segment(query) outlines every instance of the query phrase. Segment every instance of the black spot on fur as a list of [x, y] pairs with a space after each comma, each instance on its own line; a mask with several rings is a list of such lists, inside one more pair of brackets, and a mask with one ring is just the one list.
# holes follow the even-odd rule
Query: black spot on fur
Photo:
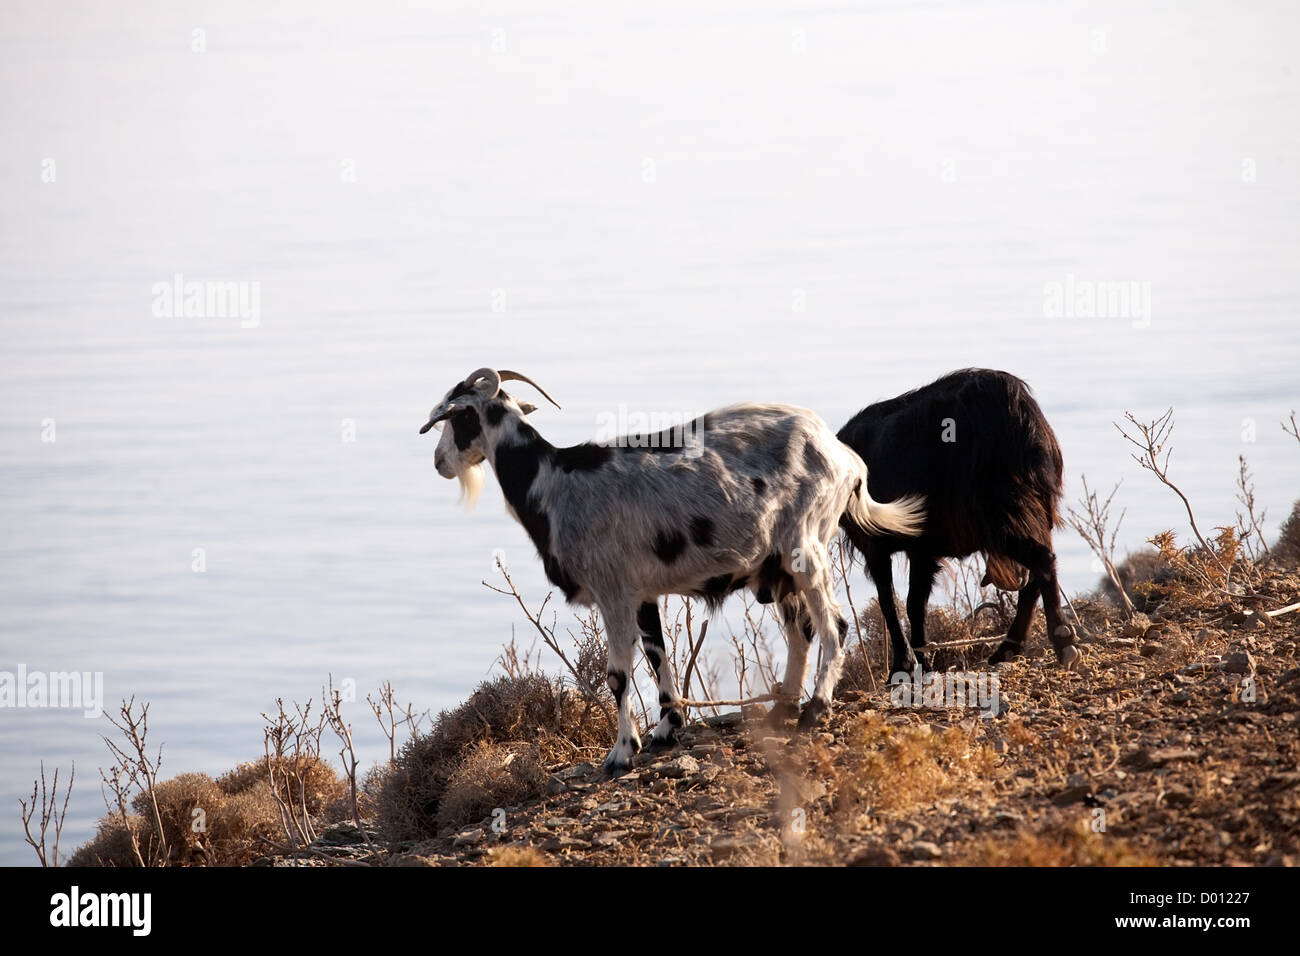
[[849, 627], [849, 623], [847, 619], [841, 616], [837, 619], [838, 639], [841, 648], [844, 644], [847, 637]]
[[474, 391], [474, 387], [461, 381], [449, 394], [448, 401], [455, 398], [470, 394]]
[[780, 554], [773, 553], [764, 560], [758, 572], [758, 587], [755, 598], [759, 603], [768, 604], [778, 601], [794, 590], [794, 582], [790, 575], [784, 571]]
[[708, 608], [711, 613], [717, 610], [724, 602], [728, 595], [744, 587], [747, 582], [747, 576], [734, 577], [730, 574], [722, 574], [708, 579], [701, 585], [693, 591], [693, 595], [705, 601]]
[[761, 478], [755, 476], [752, 480], [752, 484], [755, 494], [761, 496], [766, 492], [766, 482]]
[[662, 648], [664, 644], [661, 623], [657, 604], [653, 602], [643, 602], [637, 609], [637, 623], [645, 640]]
[[592, 471], [600, 468], [612, 458], [613, 452], [608, 446], [592, 443], [586, 443], [555, 450], [554, 461], [566, 474], [576, 471]]
[[732, 575], [728, 574], [722, 574], [708, 579], [694, 590], [694, 596], [704, 600], [711, 613], [720, 607], [731, 590]]
[[708, 414], [699, 419], [663, 430], [659, 432], [623, 436], [618, 446], [634, 452], [643, 452], [657, 454], [678, 453], [689, 447], [697, 449], [702, 442], [704, 433], [710, 428], [710, 420]]
[[607, 673], [612, 693], [617, 703], [621, 704], [624, 696], [627, 690], [627, 675], [621, 671], [612, 671]]
[[[670, 709], [667, 716], [671, 726], [676, 727], [682, 727], [684, 723], [684, 719], [680, 711], [675, 709]], [[661, 719], [664, 717], [663, 713], [661, 711]]]
[[502, 402], [494, 401], [488, 405], [485, 411], [485, 417], [489, 424], [493, 426], [498, 426], [505, 416], [506, 412], [506, 407]]
[[531, 489], [540, 467], [541, 460], [553, 449], [539, 439], [527, 444], [504, 444], [497, 447], [494, 464], [503, 493], [536, 547], [548, 579], [563, 591], [567, 600], [571, 602], [580, 589], [580, 585], [561, 564], [550, 550], [550, 522], [548, 517], [532, 498]]
[[686, 537], [679, 531], [666, 532], [660, 531], [656, 535], [652, 543], [652, 550], [659, 559], [666, 564], [671, 564], [681, 555], [686, 546]]
[[672, 703], [672, 696], [666, 692], [660, 692], [659, 697], [659, 702], [662, 708]]
[[826, 464], [826, 459], [811, 439], [804, 442], [803, 453], [803, 460], [808, 471], [814, 474], [820, 474], [825, 470]]
[[468, 449], [472, 443], [481, 433], [482, 429], [477, 411], [473, 408], [467, 408], [452, 415], [451, 420], [456, 447], [462, 451]]
[[691, 534], [692, 540], [698, 547], [706, 547], [713, 543], [714, 525], [710, 518], [702, 516], [692, 517], [691, 526]]

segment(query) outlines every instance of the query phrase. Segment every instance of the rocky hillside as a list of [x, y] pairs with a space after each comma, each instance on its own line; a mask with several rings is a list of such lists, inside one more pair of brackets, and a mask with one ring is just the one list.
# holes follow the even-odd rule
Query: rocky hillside
[[1300, 612], [1270, 618], [1264, 612], [1300, 601], [1300, 573], [1268, 572], [1249, 603], [1189, 601], [1127, 624], [1097, 603], [1079, 605], [1087, 667], [1083, 672], [1064, 673], [1043, 646], [998, 669], [998, 716], [987, 717], [971, 707], [898, 706], [886, 687], [846, 690], [831, 720], [811, 738], [793, 736], [792, 725], [773, 726], [761, 706], [709, 718], [686, 727], [677, 751], [639, 758], [631, 774], [608, 781], [591, 762], [550, 770], [543, 797], [500, 809], [437, 839], [380, 846], [347, 823], [329, 828], [306, 858], [262, 858], [262, 865], [329, 865], [331, 861], [377, 865], [592, 865], [817, 864], [884, 865], [1044, 864], [1295, 865], [1300, 853]]

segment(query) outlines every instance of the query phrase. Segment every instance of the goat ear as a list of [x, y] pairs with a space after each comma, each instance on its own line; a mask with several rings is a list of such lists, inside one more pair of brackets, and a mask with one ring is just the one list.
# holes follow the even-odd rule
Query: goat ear
[[525, 401], [519, 403], [520, 409], [524, 415], [528, 415], [537, 410], [537, 406], [531, 403]]

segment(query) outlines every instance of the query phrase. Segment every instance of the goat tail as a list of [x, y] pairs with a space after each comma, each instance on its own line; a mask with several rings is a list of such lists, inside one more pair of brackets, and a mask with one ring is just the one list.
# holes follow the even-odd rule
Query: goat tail
[[907, 495], [890, 502], [878, 502], [871, 498], [864, 477], [851, 497], [844, 516], [864, 533], [875, 535], [890, 533], [910, 537], [920, 534], [925, 520], [925, 500], [923, 495]]

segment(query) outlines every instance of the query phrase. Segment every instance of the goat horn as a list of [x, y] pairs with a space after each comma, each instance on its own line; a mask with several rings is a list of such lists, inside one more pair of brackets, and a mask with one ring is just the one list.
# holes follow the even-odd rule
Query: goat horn
[[490, 388], [484, 390], [487, 399], [494, 398], [500, 388], [502, 377], [496, 370], [485, 367], [475, 371], [464, 380], [465, 384], [475, 387], [479, 379], [486, 379], [490, 384]]
[[425, 434], [436, 424], [446, 419], [459, 410], [459, 406], [451, 405], [444, 408], [440, 411], [436, 407], [432, 412], [429, 420], [419, 431], [420, 434]]
[[503, 369], [499, 373], [500, 382], [516, 380], [525, 382], [533, 387], [554, 406], [558, 409], [561, 408], [538, 384], [528, 377], [520, 373]]

